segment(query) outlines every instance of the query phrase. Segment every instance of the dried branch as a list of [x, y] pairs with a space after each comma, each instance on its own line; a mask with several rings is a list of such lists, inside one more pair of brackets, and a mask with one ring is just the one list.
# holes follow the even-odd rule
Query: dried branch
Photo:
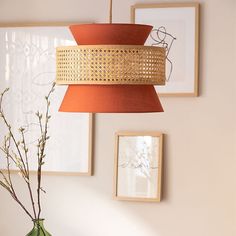
[[0, 185], [7, 190], [12, 197], [21, 207], [32, 220], [34, 219], [30, 212], [29, 212], [19, 199], [14, 189], [14, 187], [11, 179], [10, 164], [9, 158], [10, 157], [6, 156], [7, 162], [7, 177], [0, 169], [0, 174], [1, 174], [4, 180], [4, 182], [0, 180]]
[[[18, 142], [13, 132], [10, 124], [7, 120], [2, 107], [3, 102], [3, 98], [6, 93], [10, 89], [5, 89], [0, 95], [0, 117], [8, 130], [8, 134], [4, 136], [4, 140], [2, 146], [0, 146], [0, 150], [4, 156], [6, 160], [6, 173], [0, 170], [0, 177], [2, 177], [2, 181], [0, 178], [0, 184], [12, 197], [21, 207], [32, 220], [40, 218], [41, 211], [40, 192], [45, 192], [41, 185], [42, 171], [42, 165], [44, 164], [45, 152], [46, 143], [49, 138], [47, 135], [48, 131], [48, 125], [50, 117], [49, 113], [50, 101], [49, 99], [53, 91], [54, 91], [55, 83], [53, 83], [52, 87], [47, 96], [45, 97], [47, 106], [46, 109], [44, 125], [42, 121], [44, 116], [38, 112], [36, 114], [38, 118], [40, 130], [40, 136], [38, 140], [37, 151], [38, 162], [37, 173], [37, 193], [38, 213], [36, 210], [31, 183], [30, 173], [28, 152], [29, 150], [27, 146], [25, 135], [25, 130], [23, 127], [19, 128], [20, 135], [22, 140]], [[19, 199], [16, 193], [13, 182], [11, 176], [11, 172], [10, 168], [12, 162], [20, 172], [19, 173], [22, 177], [27, 186], [33, 211], [33, 215], [30, 213]], [[13, 145], [14, 150], [10, 147]]]
[[27, 149], [24, 133], [24, 128], [20, 128], [19, 130], [21, 134], [22, 138], [23, 150], [24, 150], [26, 166], [27, 177], [27, 181], [26, 182], [27, 186], [30, 196], [30, 198], [34, 214], [34, 218], [36, 219], [36, 211], [34, 199], [31, 186], [30, 181], [29, 165], [28, 158], [28, 147]]
[[49, 114], [50, 104], [50, 97], [54, 90], [55, 84], [54, 82], [53, 85], [47, 96], [45, 97], [46, 103], [46, 110], [45, 119], [44, 130], [43, 132], [42, 121], [42, 114], [41, 116], [38, 112], [38, 117], [40, 126], [41, 134], [41, 138], [39, 141], [38, 145], [39, 149], [38, 156], [38, 169], [37, 173], [38, 179], [38, 186], [37, 190], [38, 200], [38, 219], [40, 218], [41, 210], [41, 203], [40, 198], [42, 189], [41, 184], [42, 171], [42, 167], [44, 163], [44, 159], [46, 155], [45, 152], [46, 143], [49, 138], [49, 136], [47, 136], [48, 130], [48, 124], [51, 117]]

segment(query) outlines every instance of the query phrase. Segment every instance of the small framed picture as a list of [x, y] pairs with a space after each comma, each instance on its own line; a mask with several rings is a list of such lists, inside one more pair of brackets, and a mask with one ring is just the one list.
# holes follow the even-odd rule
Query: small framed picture
[[115, 157], [114, 190], [113, 194], [115, 199], [119, 200], [160, 202], [161, 198], [162, 157], [163, 141], [163, 134], [158, 132], [118, 132], [116, 135]]
[[158, 93], [163, 96], [198, 96], [199, 59], [199, 3], [161, 3], [157, 4], [138, 4], [131, 7], [131, 19], [132, 23], [153, 25], [153, 29], [149, 37], [146, 42], [146, 45], [162, 47], [166, 48], [166, 85], [162, 86], [155, 86]]

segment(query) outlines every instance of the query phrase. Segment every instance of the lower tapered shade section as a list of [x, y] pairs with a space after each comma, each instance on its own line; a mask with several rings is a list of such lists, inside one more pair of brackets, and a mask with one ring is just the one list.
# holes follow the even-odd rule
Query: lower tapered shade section
[[163, 112], [163, 109], [155, 90], [153, 85], [148, 85], [85, 85], [69, 85], [61, 105], [59, 111], [64, 112], [81, 112], [104, 113], [132, 113], [155, 112]]

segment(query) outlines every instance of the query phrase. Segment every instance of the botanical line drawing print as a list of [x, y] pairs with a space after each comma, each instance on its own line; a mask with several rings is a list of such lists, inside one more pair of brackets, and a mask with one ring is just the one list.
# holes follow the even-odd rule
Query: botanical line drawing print
[[[128, 146], [129, 152], [128, 154], [124, 152], [122, 153], [118, 166], [121, 168], [128, 168], [136, 170], [137, 172], [143, 176], [144, 176], [150, 180], [151, 180], [151, 174], [152, 170], [158, 169], [158, 164], [156, 163], [154, 164], [152, 160], [153, 156], [153, 151], [148, 143], [144, 138], [140, 143], [141, 149], [136, 148], [131, 144], [133, 143], [128, 143], [127, 148]], [[156, 149], [157, 147], [158, 146], [154, 145], [153, 149]]]

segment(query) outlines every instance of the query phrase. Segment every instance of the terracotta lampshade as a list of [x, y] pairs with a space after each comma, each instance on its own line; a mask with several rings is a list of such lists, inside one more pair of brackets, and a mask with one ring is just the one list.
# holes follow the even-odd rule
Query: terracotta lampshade
[[148, 37], [153, 27], [149, 25], [133, 24], [116, 24], [93, 24], [73, 25], [69, 26], [70, 30], [78, 45], [143, 45]]
[[94, 112], [105, 113], [135, 113], [150, 112], [163, 111], [162, 107], [159, 100], [155, 90], [152, 85], [110, 85], [70, 85], [66, 92], [65, 97], [60, 107], [60, 111], [79, 112]]
[[[59, 110], [63, 112], [80, 112], [103, 113], [133, 113], [156, 112], [164, 112], [157, 94], [153, 85], [95, 85], [87, 84], [85, 85], [69, 85]], [[143, 45], [145, 42], [153, 27], [148, 25], [124, 24], [88, 24], [86, 25], [78, 25], [70, 26], [70, 29], [78, 45]]]

